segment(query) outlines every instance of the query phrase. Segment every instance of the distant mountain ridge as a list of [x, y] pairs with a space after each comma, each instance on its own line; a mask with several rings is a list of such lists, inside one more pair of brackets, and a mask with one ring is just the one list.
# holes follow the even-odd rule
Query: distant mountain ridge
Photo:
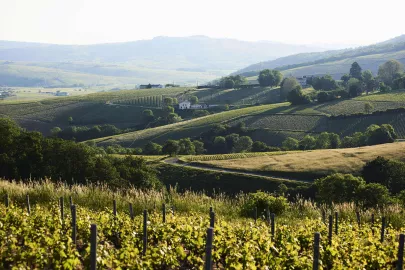
[[[322, 52], [296, 54], [268, 61], [262, 62], [248, 66], [234, 73], [235, 74], [247, 74], [251, 76], [254, 74], [258, 74], [259, 71], [267, 68], [272, 69], [276, 69], [294, 74], [295, 69], [300, 69], [300, 75], [315, 75], [321, 73], [312, 74], [313, 69], [308, 69], [307, 74], [305, 74], [305, 67], [312, 67], [316, 65], [321, 65], [327, 63], [331, 63], [339, 61], [350, 61], [350, 59], [361, 59], [358, 61], [363, 61], [367, 68], [375, 72], [378, 68], [377, 63], [379, 64], [383, 61], [390, 59], [389, 57], [405, 62], [405, 60], [402, 53], [394, 54], [396, 52], [405, 51], [405, 34], [392, 39], [372, 45], [340, 50], [334, 50]], [[334, 74], [339, 75], [349, 71], [341, 69], [336, 70]], [[368, 55], [376, 65], [372, 65], [366, 58]], [[329, 73], [326, 67], [323, 74]]]
[[258, 61], [263, 58], [272, 59], [296, 53], [319, 51], [324, 49], [313, 46], [284, 44], [272, 42], [251, 42], [232, 39], [215, 39], [202, 36], [192, 36], [190, 37], [156, 37], [150, 40], [143, 40], [131, 42], [111, 43], [88, 45], [62, 45], [0, 41], [0, 60], [13, 61], [36, 62], [96, 62], [119, 63], [140, 63], [148, 67], [159, 65], [159, 68], [194, 68], [219, 69], [236, 69], [244, 65]]
[[73, 83], [89, 85], [108, 85], [154, 83], [170, 83], [174, 81], [183, 84], [203, 83], [224, 75], [262, 59], [273, 59], [292, 54], [325, 50], [319, 47], [284, 44], [276, 42], [250, 42], [231, 39], [216, 39], [203, 36], [193, 36], [191, 37], [157, 37], [150, 40], [143, 40], [131, 42], [112, 43], [89, 45], [64, 45], [7, 41], [0, 41], [0, 86], [39, 86], [68, 85]]

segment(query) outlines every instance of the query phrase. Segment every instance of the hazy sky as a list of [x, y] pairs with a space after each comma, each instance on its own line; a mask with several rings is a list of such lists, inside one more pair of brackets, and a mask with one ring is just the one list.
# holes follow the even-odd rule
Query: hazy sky
[[399, 0], [287, 0], [251, 0], [245, 1], [231, 0], [96, 0], [0, 0], [0, 40], [28, 41], [67, 44], [84, 44], [129, 41], [152, 38], [156, 36], [177, 36], [206, 35], [212, 37], [224, 37], [250, 41], [267, 40], [301, 44], [322, 43], [357, 44], [365, 45], [385, 40], [405, 33], [404, 17], [405, 13], [405, 0]]

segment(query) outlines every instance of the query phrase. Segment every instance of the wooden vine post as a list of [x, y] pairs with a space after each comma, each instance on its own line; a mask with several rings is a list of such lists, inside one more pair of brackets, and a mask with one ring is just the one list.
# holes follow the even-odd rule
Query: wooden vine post
[[313, 257], [313, 270], [317, 270], [319, 269], [319, 265], [320, 249], [320, 233], [318, 232], [317, 231], [314, 235], [314, 240]]
[[91, 224], [91, 236], [90, 255], [90, 270], [96, 270], [97, 268], [97, 227], [95, 224]]
[[210, 228], [207, 229], [206, 249], [205, 260], [205, 266], [204, 270], [212, 270], [212, 253], [213, 237], [213, 233], [214, 229], [210, 227]]

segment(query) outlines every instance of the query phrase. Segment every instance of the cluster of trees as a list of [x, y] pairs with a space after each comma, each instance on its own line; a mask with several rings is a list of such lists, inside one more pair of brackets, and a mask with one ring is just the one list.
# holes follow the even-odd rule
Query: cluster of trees
[[[178, 114], [174, 112], [174, 105], [178, 104], [178, 100], [176, 98], [166, 97], [163, 100], [163, 105], [161, 111], [161, 116], [156, 117], [153, 111], [149, 109], [144, 110], [142, 114], [142, 122], [145, 126], [146, 127], [155, 127], [178, 122], [182, 121], [182, 119]], [[195, 102], [198, 102], [198, 98], [197, 101]]]
[[265, 69], [265, 70], [260, 71], [258, 78], [258, 79], [260, 86], [265, 87], [274, 87], [279, 86], [283, 78], [283, 76], [280, 71], [276, 70]]
[[308, 97], [309, 100], [316, 98], [318, 102], [325, 102], [341, 98], [357, 97], [364, 92], [368, 93], [377, 89], [383, 92], [405, 88], [405, 73], [402, 64], [395, 60], [390, 60], [380, 66], [378, 72], [378, 76], [375, 77], [371, 71], [369, 70], [362, 71], [361, 66], [356, 62], [352, 63], [349, 73], [342, 76], [340, 82], [335, 81], [330, 75], [308, 78], [307, 83], [311, 85], [315, 90], [319, 91], [316, 97]]
[[248, 134], [249, 130], [245, 126], [244, 122], [240, 122], [236, 125], [232, 126], [224, 124], [218, 124], [214, 126], [208, 131], [201, 134], [201, 140], [203, 141], [208, 154], [238, 153], [241, 152], [260, 152], [275, 151], [280, 150], [279, 148], [269, 147], [264, 143], [260, 141], [253, 141]]
[[307, 134], [301, 141], [290, 137], [285, 140], [282, 144], [283, 149], [288, 150], [301, 150], [324, 149], [349, 148], [356, 147], [394, 142], [397, 136], [393, 127], [389, 124], [377, 125], [374, 124], [369, 126], [365, 132], [357, 132], [350, 136], [346, 136], [341, 140], [339, 134], [324, 132], [316, 137]]
[[228, 88], [226, 89], [233, 88], [238, 88], [239, 86], [244, 84], [247, 83], [247, 79], [243, 76], [239, 75], [234, 75], [236, 76], [228, 76], [224, 77], [219, 80], [219, 86], [222, 88]]
[[[168, 140], [162, 145], [152, 142], [148, 142], [144, 147], [141, 153], [147, 155], [158, 155], [162, 154], [169, 155], [188, 155], [211, 154], [242, 153], [240, 152], [259, 152], [280, 151], [280, 148], [267, 146], [264, 142], [258, 141], [253, 141], [250, 136], [247, 135], [247, 130], [243, 122], [242, 122], [235, 126], [232, 126], [220, 124], [216, 125], [208, 131], [204, 133], [202, 133], [200, 139], [192, 140], [189, 138], [185, 138], [177, 141], [175, 140]], [[135, 151], [139, 153], [139, 149]]]
[[174, 156], [178, 154], [183, 155], [196, 155], [203, 154], [207, 151], [204, 148], [204, 143], [198, 140], [193, 140], [192, 142], [190, 138], [184, 138], [177, 141], [175, 140], [168, 140], [162, 145], [149, 141], [144, 147], [142, 153], [146, 155], [159, 155], [163, 154], [167, 155]]
[[320, 90], [329, 91], [334, 90], [338, 88], [338, 85], [336, 81], [329, 75], [324, 75], [326, 76], [316, 77], [309, 77], [307, 80], [307, 84], [310, 84], [314, 89], [319, 91]]
[[59, 139], [61, 138], [48, 138], [44, 137], [38, 132], [27, 132], [22, 130], [14, 121], [4, 118], [0, 118], [0, 176], [10, 179], [38, 179], [44, 177], [48, 177], [55, 180], [63, 179], [72, 183], [103, 182], [112, 185], [128, 186], [131, 185], [142, 188], [160, 188], [162, 184], [158, 179], [155, 172], [147, 165], [143, 159], [129, 157], [121, 159], [112, 158], [102, 154], [98, 149], [85, 144]]
[[398, 202], [405, 203], [405, 163], [399, 161], [391, 160], [382, 157], [379, 157], [369, 162], [363, 167], [361, 175], [357, 177], [350, 174], [335, 174], [316, 180], [314, 184], [316, 193], [315, 197], [320, 201], [328, 204], [335, 203], [354, 202], [359, 206], [365, 208], [378, 207], [382, 207], [392, 202]]
[[92, 139], [120, 134], [125, 132], [129, 132], [132, 130], [130, 129], [121, 130], [113, 125], [106, 124], [104, 125], [96, 125], [92, 127], [88, 127], [84, 126], [83, 127], [77, 126], [71, 126], [63, 130], [59, 127], [55, 127], [51, 129], [51, 134], [53, 137], [57, 137], [65, 140], [84, 141]]

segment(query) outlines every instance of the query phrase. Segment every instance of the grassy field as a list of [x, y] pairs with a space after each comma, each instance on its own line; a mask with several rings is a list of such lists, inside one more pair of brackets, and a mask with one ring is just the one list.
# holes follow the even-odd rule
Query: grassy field
[[306, 151], [272, 155], [261, 154], [257, 156], [243, 158], [229, 159], [226, 158], [222, 159], [220, 155], [215, 156], [211, 159], [204, 158], [194, 161], [199, 164], [211, 166], [219, 168], [235, 169], [244, 171], [278, 173], [307, 174], [324, 175], [337, 172], [346, 173], [359, 174], [365, 163], [379, 156], [383, 156], [390, 159], [405, 161], [405, 142], [396, 142], [398, 143], [384, 144], [380, 145], [355, 148], [318, 150]]

